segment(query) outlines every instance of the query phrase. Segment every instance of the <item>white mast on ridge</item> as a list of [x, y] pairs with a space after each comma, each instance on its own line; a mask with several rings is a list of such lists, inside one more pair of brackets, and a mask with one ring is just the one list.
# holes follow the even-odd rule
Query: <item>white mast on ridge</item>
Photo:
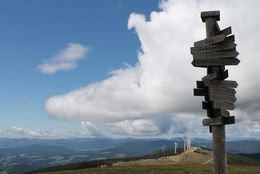
[[183, 150], [185, 153], [186, 149], [186, 140], [184, 136], [183, 141]]
[[174, 149], [174, 153], [177, 154], [177, 142], [174, 142], [175, 148]]
[[191, 147], [191, 137], [189, 137], [191, 136], [187, 137], [186, 142], [187, 140], [187, 149], [190, 149]]

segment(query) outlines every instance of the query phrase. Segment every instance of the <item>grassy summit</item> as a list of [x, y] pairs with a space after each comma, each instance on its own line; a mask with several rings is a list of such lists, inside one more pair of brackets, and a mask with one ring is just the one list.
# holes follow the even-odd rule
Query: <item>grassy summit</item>
[[[213, 173], [212, 166], [208, 164], [207, 165], [197, 164], [178, 164], [174, 165], [169, 165], [141, 166], [136, 165], [130, 166], [124, 166], [118, 167], [120, 166], [110, 168], [100, 169], [102, 168], [92, 169], [77, 170], [69, 171], [65, 171], [50, 173], [49, 171], [49, 174], [206, 174]], [[228, 168], [229, 174], [259, 174], [260, 172], [260, 167], [254, 166], [229, 166]]]
[[[120, 173], [129, 174], [140, 174], [138, 173], [151, 174], [204, 174], [213, 173], [212, 168], [212, 151], [210, 150], [199, 148], [193, 148], [181, 154], [170, 156], [166, 156], [157, 158], [143, 159], [139, 159], [127, 161], [117, 161], [113, 162], [111, 167], [103, 166], [102, 165], [97, 168], [92, 168], [76, 170], [66, 170], [54, 172], [45, 172], [51, 174], [85, 174], [83, 173], [92, 174], [122, 174]], [[260, 174], [260, 166], [258, 161], [245, 157], [237, 155], [233, 155], [229, 154], [228, 157], [228, 168], [229, 174]], [[101, 166], [104, 167], [106, 168], [101, 168]]]

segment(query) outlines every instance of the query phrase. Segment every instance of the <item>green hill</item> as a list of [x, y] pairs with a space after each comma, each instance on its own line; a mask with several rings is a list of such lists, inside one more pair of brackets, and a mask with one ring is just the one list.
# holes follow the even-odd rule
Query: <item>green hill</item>
[[[176, 174], [181, 173], [199, 174], [208, 173], [212, 173], [212, 151], [207, 149], [201, 148], [192, 148], [192, 149], [183, 153], [179, 151], [179, 155], [173, 155], [174, 151], [170, 150], [162, 152], [157, 152], [149, 156], [149, 155], [138, 158], [126, 158], [120, 159], [102, 160], [90, 161], [83, 163], [78, 163], [59, 166], [52, 168], [48, 168], [32, 172], [33, 173], [39, 173], [62, 174], [80, 174], [84, 173], [93, 174], [117, 174], [121, 173], [128, 174], [142, 173], [149, 174], [172, 173]], [[240, 174], [238, 173], [253, 174], [260, 173], [260, 162], [243, 156], [228, 154], [228, 161], [229, 173]]]
[[[109, 168], [103, 168], [76, 170], [67, 171], [63, 171], [51, 173], [52, 172], [47, 172], [47, 174], [206, 174], [213, 173], [212, 166], [208, 164], [205, 165], [201, 164], [178, 164], [176, 165], [166, 165], [144, 166], [124, 166], [118, 167], [120, 166]], [[228, 168], [229, 174], [259, 174], [260, 172], [260, 167], [254, 166], [230, 166], [229, 164]]]

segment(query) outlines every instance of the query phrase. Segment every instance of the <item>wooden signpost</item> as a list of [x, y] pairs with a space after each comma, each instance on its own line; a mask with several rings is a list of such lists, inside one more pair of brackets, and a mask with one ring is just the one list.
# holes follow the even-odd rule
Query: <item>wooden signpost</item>
[[201, 40], [194, 43], [194, 47], [191, 47], [191, 53], [193, 56], [192, 66], [198, 67], [207, 68], [207, 75], [202, 78], [201, 81], [196, 81], [197, 88], [194, 89], [194, 96], [204, 96], [205, 100], [202, 103], [202, 108], [207, 110], [207, 116], [210, 118], [203, 119], [202, 124], [209, 127], [210, 132], [212, 132], [213, 140], [214, 174], [227, 174], [227, 160], [226, 156], [225, 133], [225, 124], [235, 124], [235, 117], [230, 115], [229, 110], [234, 110], [236, 99], [235, 95], [236, 93], [235, 89], [238, 85], [236, 81], [225, 80], [228, 76], [228, 72], [225, 68], [225, 66], [233, 65], [237, 65], [241, 62], [236, 58], [239, 54], [236, 50], [235, 38], [234, 35], [228, 36], [232, 33], [231, 26], [220, 31], [217, 21], [220, 21], [220, 11], [206, 11], [201, 13], [202, 20], [206, 25], [206, 39]]

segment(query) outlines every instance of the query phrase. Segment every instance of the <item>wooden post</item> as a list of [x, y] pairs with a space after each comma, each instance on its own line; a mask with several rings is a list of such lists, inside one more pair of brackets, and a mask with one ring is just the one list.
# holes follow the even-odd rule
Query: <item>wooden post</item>
[[225, 70], [225, 66], [238, 65], [240, 61], [236, 58], [239, 54], [236, 50], [235, 38], [234, 35], [227, 36], [231, 34], [231, 26], [221, 31], [217, 23], [220, 19], [220, 11], [205, 11], [200, 13], [202, 20], [206, 25], [206, 39], [194, 42], [194, 47], [191, 47], [191, 53], [193, 57], [192, 65], [196, 67], [207, 68], [207, 75], [202, 78], [201, 81], [196, 81], [197, 88], [193, 89], [194, 96], [204, 96], [206, 100], [202, 102], [202, 109], [206, 109], [208, 118], [202, 121], [203, 126], [209, 126], [209, 130], [212, 134], [213, 142], [214, 174], [227, 174], [227, 159], [225, 139], [225, 124], [235, 124], [235, 117], [230, 115], [228, 110], [234, 110], [236, 98], [235, 96], [236, 92], [234, 88], [236, 88], [238, 84], [234, 81], [225, 80], [228, 76], [228, 70]]
[[[215, 125], [217, 126], [212, 126], [213, 149], [214, 169], [214, 174], [227, 174], [227, 160], [226, 153], [225, 134], [225, 125]], [[207, 38], [217, 35], [219, 28], [216, 22], [217, 18], [219, 18], [219, 14], [218, 13], [218, 17], [214, 16], [202, 16], [202, 20], [205, 21]], [[215, 66], [211, 67], [207, 67], [207, 74], [215, 73], [218, 74], [222, 71], [221, 67]], [[219, 115], [215, 115], [211, 117], [216, 117]], [[211, 108], [208, 109], [211, 110]]]

